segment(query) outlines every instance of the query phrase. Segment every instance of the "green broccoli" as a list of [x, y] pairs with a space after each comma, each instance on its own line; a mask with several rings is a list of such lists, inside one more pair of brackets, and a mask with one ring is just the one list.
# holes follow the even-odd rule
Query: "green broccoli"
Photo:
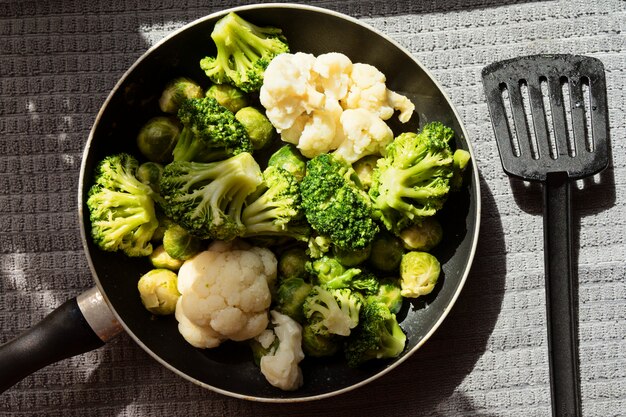
[[165, 166], [160, 185], [165, 214], [193, 235], [203, 239], [210, 239], [230, 240], [244, 234], [245, 227], [241, 220], [241, 215], [246, 199], [262, 182], [262, 174], [260, 168], [250, 153], [244, 152], [225, 160], [207, 163], [175, 161]]
[[253, 194], [248, 197], [247, 202], [242, 212], [241, 219], [246, 228], [244, 237], [266, 236], [271, 235], [291, 237], [303, 241], [307, 241], [311, 230], [304, 220], [300, 205], [300, 197], [298, 183], [294, 176], [284, 169], [276, 167], [268, 167], [263, 173], [263, 183]]
[[263, 75], [269, 63], [277, 54], [289, 52], [288, 44], [280, 29], [272, 27], [263, 27], [257, 26], [245, 20], [236, 14], [231, 12], [217, 22], [211, 35], [217, 49], [216, 57], [205, 57], [200, 62], [200, 67], [215, 84], [231, 84], [246, 92], [258, 91], [263, 83]]
[[187, 99], [183, 101], [178, 112], [178, 117], [183, 125], [176, 144], [172, 152], [174, 161], [209, 162], [224, 159], [242, 152], [252, 152], [253, 148], [245, 128], [235, 117], [233, 113], [221, 105], [212, 97]]
[[320, 234], [328, 236], [333, 244], [342, 249], [362, 249], [371, 243], [379, 229], [373, 218], [371, 202], [367, 194], [359, 188], [355, 180], [356, 174], [349, 164], [328, 154], [322, 154], [308, 161], [305, 175], [300, 184], [304, 213], [312, 228]]
[[106, 251], [116, 251], [120, 250], [129, 256], [135, 257], [151, 255], [153, 248], [151, 242], [152, 236], [159, 225], [152, 196], [154, 193], [148, 185], [144, 184], [136, 178], [136, 171], [139, 165], [137, 160], [129, 154], [121, 153], [105, 157], [97, 166], [94, 175], [94, 182], [88, 193], [87, 206], [89, 211], [91, 224], [91, 235], [94, 242], [98, 247]]
[[344, 348], [344, 352], [349, 366], [356, 367], [370, 360], [388, 358], [394, 358], [399, 356], [405, 348], [406, 340], [406, 335], [399, 325], [396, 318], [395, 314], [391, 313], [388, 307], [382, 302], [371, 301], [362, 305], [359, 321], [359, 326], [353, 330], [351, 334], [347, 339]]
[[359, 324], [359, 313], [362, 302], [362, 297], [346, 288], [338, 289], [327, 289], [321, 286], [314, 286], [305, 300], [303, 306], [304, 315], [307, 321], [314, 333], [324, 335], [334, 334], [342, 336], [348, 336], [352, 330]]
[[379, 285], [376, 276], [367, 271], [363, 271], [358, 268], [346, 268], [335, 258], [325, 256], [321, 258], [307, 263], [307, 271], [317, 278], [317, 283], [327, 288], [334, 289], [347, 288], [365, 293], [377, 293]]
[[450, 190], [450, 181], [453, 175], [453, 155], [449, 143], [454, 135], [453, 130], [439, 122], [433, 122], [426, 125], [419, 134], [411, 132], [402, 133], [388, 146], [386, 156], [379, 160], [377, 167], [373, 174], [372, 183], [369, 193], [373, 201], [375, 217], [383, 222], [387, 229], [396, 233], [426, 217], [434, 215], [444, 205]]
[[348, 267], [355, 266], [361, 264], [367, 260], [371, 256], [372, 244], [360, 249], [342, 249], [336, 246], [333, 246], [332, 251], [333, 257], [337, 259], [341, 264]]
[[330, 251], [332, 244], [329, 237], [321, 235], [312, 234], [307, 243], [307, 248], [305, 252], [309, 258], [320, 258]]

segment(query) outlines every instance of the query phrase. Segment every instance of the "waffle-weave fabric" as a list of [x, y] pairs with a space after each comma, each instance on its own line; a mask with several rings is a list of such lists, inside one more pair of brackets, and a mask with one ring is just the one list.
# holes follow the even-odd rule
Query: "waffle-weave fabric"
[[[527, 1], [519, 0], [320, 0], [308, 2], [359, 18], [401, 43], [433, 73], [457, 108], [469, 134], [480, 171], [482, 194], [482, 227], [475, 262], [459, 300], [436, 334], [402, 366], [365, 386], [331, 399], [302, 404], [262, 404], [226, 397], [190, 383], [161, 366], [124, 334], [98, 350], [53, 364], [33, 374], [0, 396], [0, 417], [13, 416], [274, 416], [524, 416], [550, 416], [544, 280], [542, 204], [540, 189], [507, 178], [502, 171], [480, 78], [481, 68], [494, 61], [534, 53], [576, 53], [598, 57], [606, 67], [612, 152], [610, 168], [595, 179], [594, 187], [573, 187], [575, 255], [578, 282], [580, 371], [583, 415], [591, 417], [626, 416], [626, 146], [626, 2], [615, 0], [588, 1], [582, 0]], [[94, 285], [81, 243], [76, 199], [82, 151], [97, 114], [112, 87], [129, 66], [155, 42], [185, 24], [215, 11], [250, 2], [215, 0], [158, 1], [154, 0], [24, 0], [1, 0], [0, 5], [0, 344], [39, 321], [57, 306]]]

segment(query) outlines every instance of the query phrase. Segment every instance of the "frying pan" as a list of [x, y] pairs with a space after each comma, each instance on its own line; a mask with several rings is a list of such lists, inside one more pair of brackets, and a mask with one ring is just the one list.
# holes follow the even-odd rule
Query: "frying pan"
[[[321, 8], [291, 4], [266, 4], [239, 7], [219, 12], [190, 23], [153, 46], [134, 63], [112, 90], [98, 114], [87, 142], [82, 161], [78, 195], [81, 234], [88, 261], [96, 286], [61, 306], [42, 321], [12, 341], [0, 346], [0, 393], [27, 375], [48, 364], [98, 347], [123, 330], [157, 361], [182, 377], [213, 391], [238, 398], [271, 402], [292, 402], [324, 398], [356, 388], [399, 366], [429, 338], [448, 314], [459, 294], [468, 275], [475, 252], [480, 222], [480, 194], [477, 165], [466, 132], [450, 100], [427, 70], [405, 49], [382, 33], [351, 17]], [[89, 238], [90, 225], [85, 202], [95, 166], [104, 156], [124, 151], [139, 155], [135, 142], [136, 134], [143, 123], [158, 112], [158, 97], [165, 83], [174, 77], [184, 75], [207, 85], [207, 79], [198, 66], [199, 58], [216, 53], [210, 34], [216, 21], [231, 10], [258, 25], [269, 25], [282, 28], [292, 50], [317, 54], [334, 51], [346, 54], [354, 62], [370, 63], [386, 74], [388, 87], [408, 96], [416, 105], [416, 113], [406, 125], [390, 125], [395, 132], [416, 130], [426, 122], [438, 120], [452, 127], [456, 133], [454, 146], [469, 151], [472, 157], [463, 191], [452, 195], [440, 215], [444, 229], [444, 240], [434, 252], [442, 264], [442, 274], [433, 294], [406, 303], [398, 317], [407, 336], [407, 346], [402, 355], [393, 360], [373, 361], [358, 369], [348, 368], [342, 357], [319, 359], [307, 358], [301, 363], [305, 381], [303, 388], [293, 392], [285, 392], [271, 386], [253, 364], [248, 346], [228, 341], [216, 349], [203, 350], [192, 347], [179, 335], [174, 317], [153, 318], [141, 304], [136, 287], [138, 278], [151, 268], [146, 258], [131, 259], [121, 254], [100, 251]]]

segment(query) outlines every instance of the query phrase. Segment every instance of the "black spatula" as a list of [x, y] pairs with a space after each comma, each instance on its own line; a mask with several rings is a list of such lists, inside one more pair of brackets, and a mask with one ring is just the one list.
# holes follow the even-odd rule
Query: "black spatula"
[[603, 64], [595, 58], [573, 55], [532, 55], [494, 63], [482, 69], [482, 77], [492, 123], [504, 171], [508, 174], [526, 180], [543, 182], [544, 198], [544, 245], [550, 374], [553, 416], [581, 416], [577, 353], [577, 323], [573, 294], [572, 239], [570, 199], [570, 181], [597, 174], [608, 165], [608, 119], [605, 76]]

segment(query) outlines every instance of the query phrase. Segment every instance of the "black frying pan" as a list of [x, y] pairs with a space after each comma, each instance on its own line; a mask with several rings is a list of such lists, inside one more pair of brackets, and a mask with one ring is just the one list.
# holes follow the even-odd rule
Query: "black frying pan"
[[[199, 68], [199, 58], [216, 53], [210, 36], [214, 23], [230, 10], [202, 18], [175, 32], [146, 52], [126, 73], [111, 92], [96, 119], [84, 152], [79, 190], [79, 208], [83, 242], [97, 287], [62, 305], [43, 321], [14, 340], [0, 347], [0, 392], [34, 371], [50, 363], [100, 346], [123, 329], [143, 348], [159, 362], [190, 381], [223, 394], [246, 399], [280, 402], [309, 400], [337, 394], [364, 384], [398, 366], [424, 343], [447, 315], [459, 294], [467, 277], [475, 251], [480, 219], [480, 193], [477, 168], [473, 157], [467, 178], [467, 187], [452, 196], [441, 214], [444, 228], [444, 241], [434, 253], [442, 263], [442, 276], [433, 293], [409, 303], [400, 314], [401, 324], [408, 336], [406, 351], [396, 360], [373, 362], [359, 369], [348, 368], [342, 358], [317, 360], [308, 358], [301, 363], [305, 379], [304, 387], [294, 392], [285, 392], [271, 386], [253, 364], [248, 346], [231, 342], [210, 350], [195, 349], [179, 335], [174, 317], [154, 319], [141, 304], [136, 287], [137, 279], [151, 267], [146, 259], [130, 259], [120, 254], [103, 252], [94, 246], [87, 232], [90, 227], [84, 200], [91, 183], [94, 166], [106, 155], [122, 151], [138, 154], [134, 138], [141, 124], [158, 112], [157, 99], [165, 83], [175, 76], [186, 75], [200, 82], [206, 82], [206, 77]], [[283, 29], [292, 50], [319, 54], [332, 51], [344, 53], [354, 61], [372, 64], [386, 74], [388, 87], [409, 96], [416, 105], [416, 114], [406, 126], [392, 125], [393, 130], [415, 130], [427, 121], [439, 120], [453, 127], [456, 133], [455, 146], [472, 152], [465, 130], [449, 99], [429, 73], [404, 49], [386, 36], [350, 17], [320, 8], [286, 4], [268, 4], [231, 9], [257, 25], [272, 25]]]

